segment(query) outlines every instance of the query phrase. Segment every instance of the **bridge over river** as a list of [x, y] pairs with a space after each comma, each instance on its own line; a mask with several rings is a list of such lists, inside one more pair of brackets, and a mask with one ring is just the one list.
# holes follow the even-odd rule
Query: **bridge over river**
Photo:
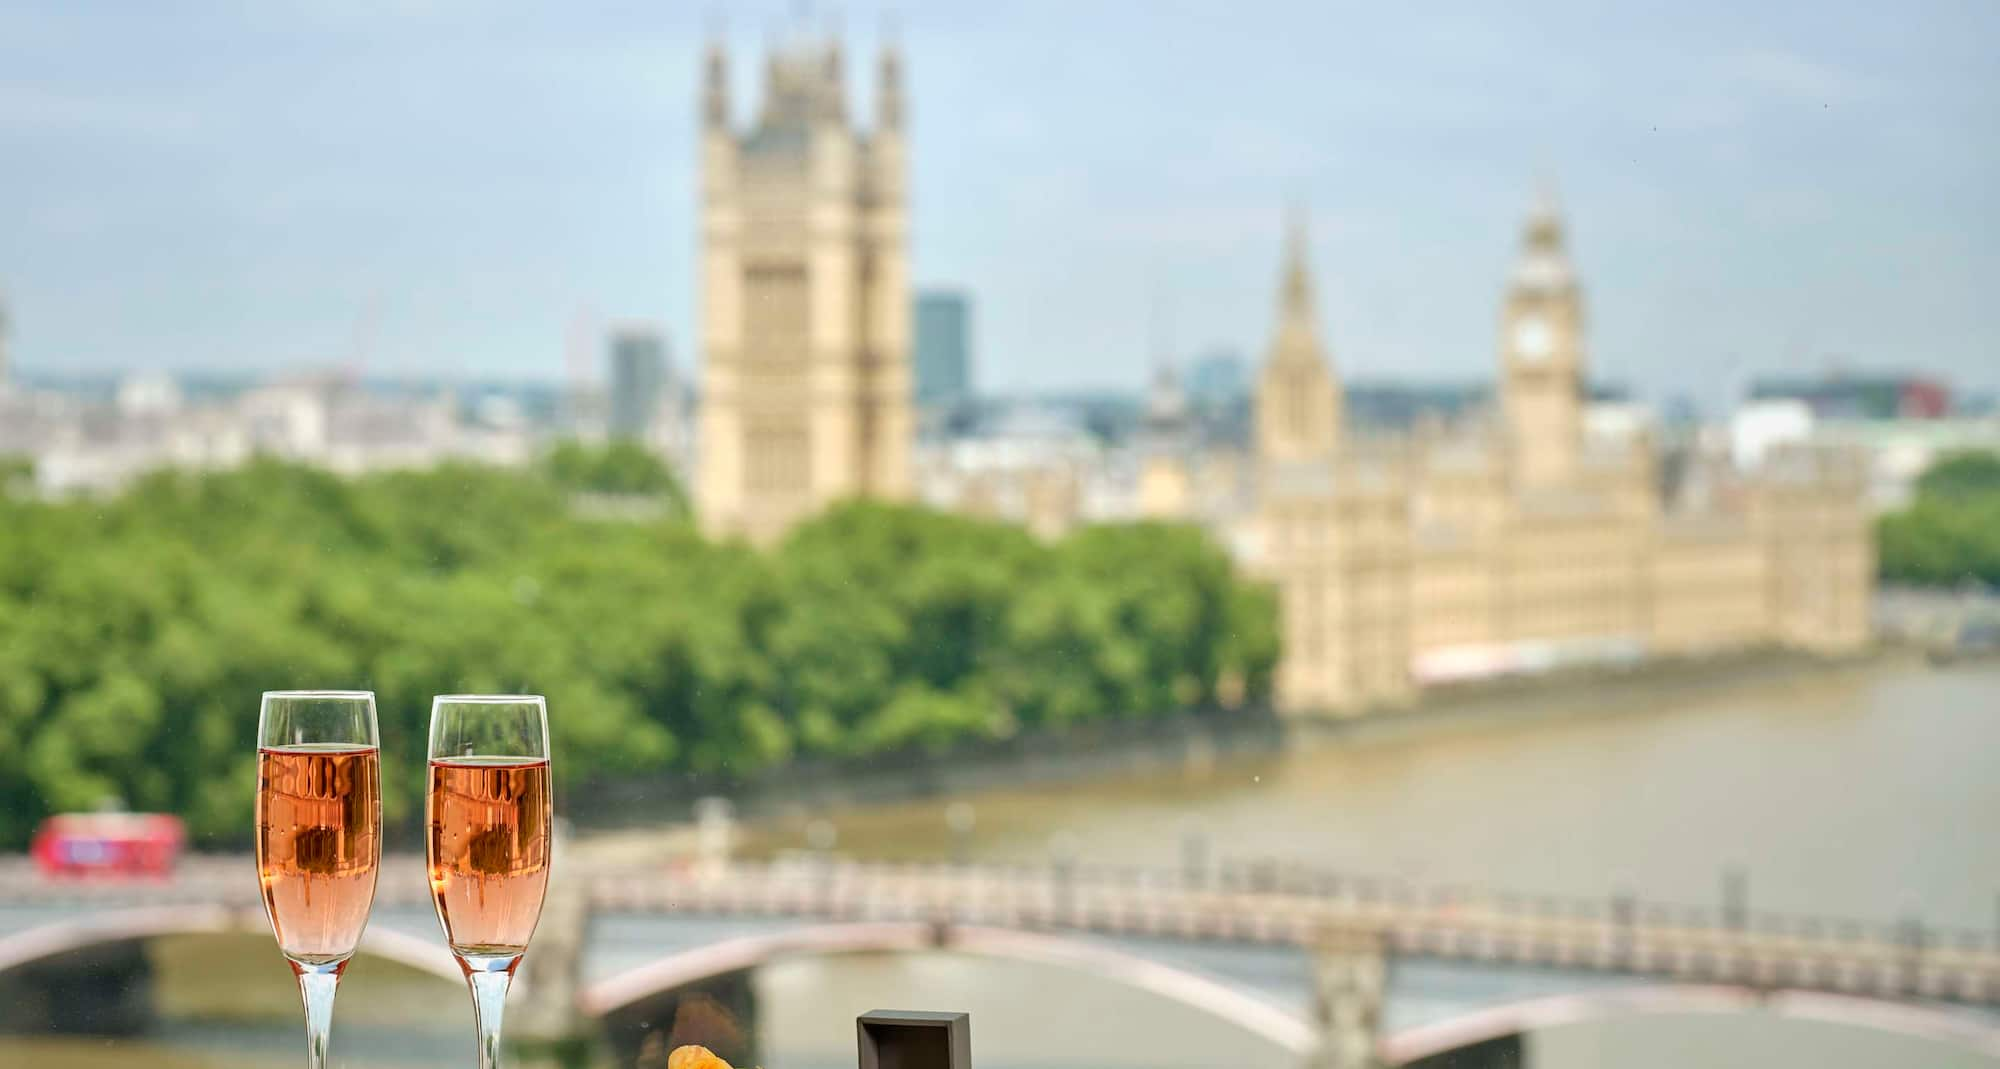
[[[1053, 866], [871, 864], [811, 859], [786, 863], [644, 866], [562, 865], [520, 985], [511, 1033], [553, 1040], [600, 1037], [630, 1054], [651, 1021], [672, 1020], [671, 1005], [691, 992], [719, 1000], [747, 1022], [757, 1018], [747, 974], [763, 965], [801, 956], [942, 949], [1081, 970], [1219, 1016], [1316, 1066], [1419, 1065], [1454, 1052], [1461, 1067], [1504, 1056], [1520, 1035], [1555, 1024], [1616, 1015], [1751, 1008], [1926, 1037], [2000, 1058], [2000, 950], [1993, 933], [1943, 932], [1912, 921], [1880, 926], [1732, 910], [1676, 909], [1626, 898], [1592, 902], [1524, 898], [1362, 879], [1265, 864], [1205, 872]], [[22, 863], [0, 864], [0, 983], [24, 970], [109, 969], [117, 948], [176, 932], [268, 931], [256, 898], [254, 868], [247, 856], [194, 858], [169, 881], [142, 883], [48, 882]], [[429, 907], [419, 859], [388, 858], [363, 951], [456, 978]]]

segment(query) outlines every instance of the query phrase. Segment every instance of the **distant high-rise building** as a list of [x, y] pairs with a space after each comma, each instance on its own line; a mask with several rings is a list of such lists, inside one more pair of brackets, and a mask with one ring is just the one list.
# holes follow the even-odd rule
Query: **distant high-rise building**
[[1191, 400], [1199, 406], [1217, 406], [1230, 404], [1246, 396], [1249, 388], [1249, 376], [1245, 359], [1236, 350], [1215, 347], [1192, 361], [1188, 376], [1187, 392]]
[[907, 278], [904, 115], [900, 55], [891, 47], [880, 54], [873, 127], [865, 131], [849, 122], [840, 45], [831, 41], [774, 50], [767, 58], [761, 111], [751, 130], [738, 131], [732, 123], [726, 55], [719, 44], [709, 48], [702, 101], [702, 237], [701, 270], [704, 371], [697, 493], [702, 522], [711, 531], [769, 543], [794, 522], [843, 497], [902, 497], [910, 493], [911, 387], [909, 368], [910, 302]]
[[1751, 383], [1749, 396], [1752, 401], [1797, 400], [1805, 403], [1817, 419], [1834, 421], [1851, 420], [1942, 419], [1950, 415], [1953, 408], [1950, 386], [1934, 379], [1911, 374], [1853, 375], [1829, 374], [1819, 378], [1760, 378]]
[[608, 431], [612, 438], [644, 441], [649, 437], [660, 408], [666, 371], [665, 339], [658, 328], [646, 325], [630, 325], [613, 330], [609, 342], [610, 382]]
[[926, 291], [917, 296], [915, 308], [915, 357], [916, 403], [923, 408], [943, 408], [953, 406], [969, 397], [971, 385], [970, 338], [970, 300], [963, 293], [944, 291]]
[[8, 344], [9, 325], [6, 306], [4, 298], [0, 298], [0, 388], [4, 388], [9, 381]]

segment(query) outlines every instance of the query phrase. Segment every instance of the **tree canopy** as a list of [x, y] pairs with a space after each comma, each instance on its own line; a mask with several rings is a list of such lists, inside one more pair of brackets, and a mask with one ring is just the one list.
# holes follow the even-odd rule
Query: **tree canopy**
[[1264, 699], [1278, 650], [1272, 593], [1235, 576], [1226, 557], [1197, 530], [1154, 524], [1104, 526], [1046, 544], [1009, 525], [895, 505], [849, 502], [802, 525], [770, 552], [703, 539], [679, 506], [634, 520], [574, 507], [578, 493], [644, 493], [680, 502], [678, 486], [642, 454], [557, 450], [541, 468], [515, 471], [460, 465], [350, 479], [266, 460], [224, 473], [158, 472], [111, 500], [52, 502], [0, 497], [0, 843], [18, 847], [43, 815], [118, 798], [136, 808], [182, 813], [196, 836], [240, 843], [248, 834], [257, 698], [264, 689], [360, 687], [378, 692], [389, 819], [413, 812], [430, 697], [435, 693], [524, 691], [548, 694], [558, 775], [567, 779], [695, 771], [745, 774], [801, 757], [848, 757], [1006, 736], [1018, 730]]
[[1952, 586], [1972, 582], [2000, 586], [2000, 453], [1977, 451], [1948, 455], [1932, 465], [1917, 481], [1915, 499], [1904, 509], [1881, 517], [1878, 528], [1881, 574], [1884, 579], [1915, 584]]
[[2000, 453], [1985, 451], [1966, 451], [1946, 455], [1927, 468], [1917, 481], [1917, 492], [1920, 497], [1943, 500], [1966, 500], [2000, 495]]
[[572, 441], [562, 442], [551, 449], [543, 461], [543, 468], [558, 485], [574, 490], [610, 494], [658, 496], [668, 499], [675, 508], [684, 512], [687, 504], [681, 487], [670, 471], [651, 453], [635, 441], [619, 440], [599, 448]]

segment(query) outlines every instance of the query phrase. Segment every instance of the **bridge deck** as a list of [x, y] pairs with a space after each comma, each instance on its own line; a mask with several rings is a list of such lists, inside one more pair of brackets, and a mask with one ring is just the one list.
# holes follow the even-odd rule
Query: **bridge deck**
[[[1128, 872], [1110, 876], [1071, 869], [829, 862], [688, 867], [573, 867], [557, 877], [581, 881], [600, 931], [593, 932], [590, 973], [599, 973], [674, 949], [658, 943], [666, 934], [632, 918], [667, 915], [707, 918], [704, 937], [714, 940], [729, 920], [902, 921], [1071, 932], [1159, 945], [1221, 943], [1311, 948], [1336, 937], [1372, 940], [1395, 959], [1556, 970], [1682, 982], [1826, 992], [1890, 999], [2000, 1007], [2000, 953], [1988, 945], [1940, 944], [1914, 927], [1883, 935], [1800, 923], [1785, 930], [1659, 922], [1637, 909], [1607, 910], [1593, 917], [1506, 907], [1498, 901], [1443, 894], [1425, 897], [1373, 895], [1359, 882], [1308, 890], [1194, 884], [1173, 873]], [[23, 862], [0, 863], [0, 904], [57, 911], [175, 903], [257, 906], [255, 872], [248, 858], [197, 858], [168, 881], [101, 883], [45, 880]], [[420, 861], [395, 858], [385, 865], [377, 902], [382, 919], [413, 909], [417, 931], [429, 899]]]

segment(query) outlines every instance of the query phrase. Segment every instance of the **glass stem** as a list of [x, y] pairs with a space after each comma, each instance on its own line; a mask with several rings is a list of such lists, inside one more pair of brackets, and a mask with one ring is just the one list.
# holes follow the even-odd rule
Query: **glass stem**
[[459, 960], [466, 974], [474, 1003], [480, 1069], [498, 1069], [500, 1062], [500, 1050], [505, 999], [516, 967], [521, 958], [521, 954], [501, 955], [460, 954]]
[[318, 963], [291, 961], [300, 989], [305, 1011], [308, 1046], [307, 1069], [325, 1069], [332, 1014], [337, 985], [346, 964], [346, 959], [334, 962]]

